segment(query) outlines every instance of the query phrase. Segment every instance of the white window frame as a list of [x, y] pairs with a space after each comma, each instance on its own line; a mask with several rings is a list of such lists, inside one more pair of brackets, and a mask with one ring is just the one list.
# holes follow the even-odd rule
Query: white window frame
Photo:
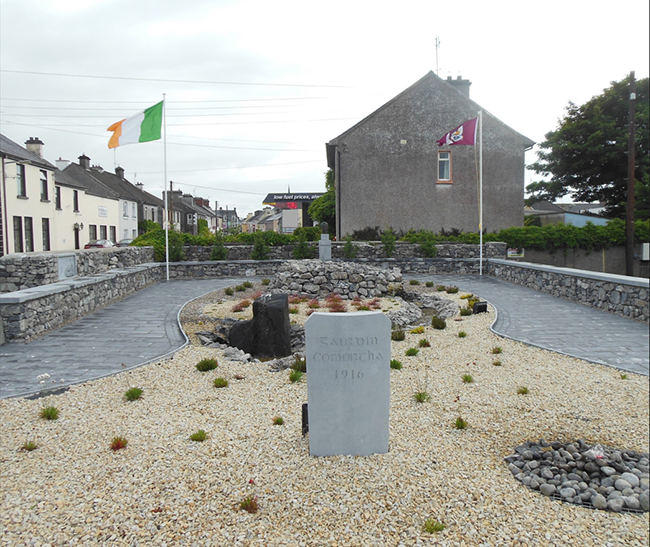
[[[452, 155], [451, 151], [438, 151], [437, 174], [437, 182], [444, 184], [449, 184], [453, 183], [452, 176]], [[446, 167], [448, 178], [441, 177], [441, 167], [446, 164]]]

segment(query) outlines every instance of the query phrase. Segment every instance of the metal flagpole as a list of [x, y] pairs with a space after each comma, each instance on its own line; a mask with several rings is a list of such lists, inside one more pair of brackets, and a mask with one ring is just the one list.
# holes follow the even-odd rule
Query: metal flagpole
[[480, 254], [479, 275], [482, 276], [483, 270], [483, 112], [481, 108], [479, 112], [479, 165], [480, 163], [479, 172], [479, 228], [480, 240]]
[[164, 182], [163, 187], [165, 190], [165, 223], [166, 227], [165, 234], [166, 264], [166, 280], [169, 281], [169, 225], [170, 223], [168, 213], [168, 208], [169, 194], [166, 183], [167, 179], [167, 166], [166, 143], [166, 94], [163, 92], [163, 145], [164, 167]]

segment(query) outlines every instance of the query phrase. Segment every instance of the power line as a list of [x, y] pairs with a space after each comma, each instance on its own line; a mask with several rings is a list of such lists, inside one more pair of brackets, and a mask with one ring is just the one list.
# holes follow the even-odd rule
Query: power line
[[319, 88], [351, 88], [351, 86], [321, 85], [319, 84], [288, 84], [270, 83], [248, 82], [207, 81], [199, 80], [181, 80], [171, 79], [149, 78], [126, 77], [120, 76], [110, 76], [88, 75], [59, 73], [28, 71], [12, 70], [2, 69], [0, 72], [16, 74], [23, 74], [45, 76], [67, 77], [80, 78], [137, 81], [143, 81], [173, 83], [207, 84], [226, 85], [259, 86], [282, 87], [296, 87]]

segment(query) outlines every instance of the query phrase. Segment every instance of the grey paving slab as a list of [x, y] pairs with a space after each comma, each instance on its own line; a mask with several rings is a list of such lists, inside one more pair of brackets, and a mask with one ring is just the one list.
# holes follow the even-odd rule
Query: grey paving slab
[[[221, 279], [160, 282], [30, 343], [11, 343], [0, 346], [0, 398], [37, 393], [46, 388], [63, 388], [69, 385], [108, 375], [145, 364], [174, 352], [187, 342], [177, 322], [177, 315], [185, 303], [208, 292], [240, 283], [239, 279], [225, 278]], [[39, 384], [38, 376], [49, 374], [44, 384]]]
[[497, 318], [491, 329], [496, 333], [509, 338], [585, 360], [648, 376], [649, 368], [649, 324], [635, 321], [493, 278], [485, 276], [414, 275], [405, 277], [447, 285], [454, 285], [463, 290], [474, 293], [492, 304], [497, 309]]

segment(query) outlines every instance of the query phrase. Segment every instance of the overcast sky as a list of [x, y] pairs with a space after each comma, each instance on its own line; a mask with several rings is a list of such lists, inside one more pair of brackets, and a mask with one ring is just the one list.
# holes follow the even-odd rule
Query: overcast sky
[[[159, 196], [163, 188], [163, 141], [119, 147], [115, 153], [107, 148], [109, 125], [167, 97], [167, 177], [180, 189], [245, 214], [262, 208], [262, 198], [271, 192], [324, 192], [325, 144], [432, 70], [442, 78], [462, 76], [472, 81], [471, 98], [520, 133], [539, 143], [557, 124], [570, 100], [580, 105], [634, 70], [638, 79], [648, 77], [649, 24], [648, 1], [550, 0], [545, 2], [404, 0], [397, 2], [349, 0], [310, 1], [304, 0], [36, 0], [0, 0], [0, 132], [21, 145], [34, 135], [45, 142], [45, 158], [52, 162], [59, 158], [75, 161], [84, 152], [94, 163], [112, 172], [117, 161], [131, 182], [143, 182], [147, 191]], [[526, 162], [532, 163], [537, 155], [529, 151]], [[441, 40], [436, 62], [436, 35]]]

